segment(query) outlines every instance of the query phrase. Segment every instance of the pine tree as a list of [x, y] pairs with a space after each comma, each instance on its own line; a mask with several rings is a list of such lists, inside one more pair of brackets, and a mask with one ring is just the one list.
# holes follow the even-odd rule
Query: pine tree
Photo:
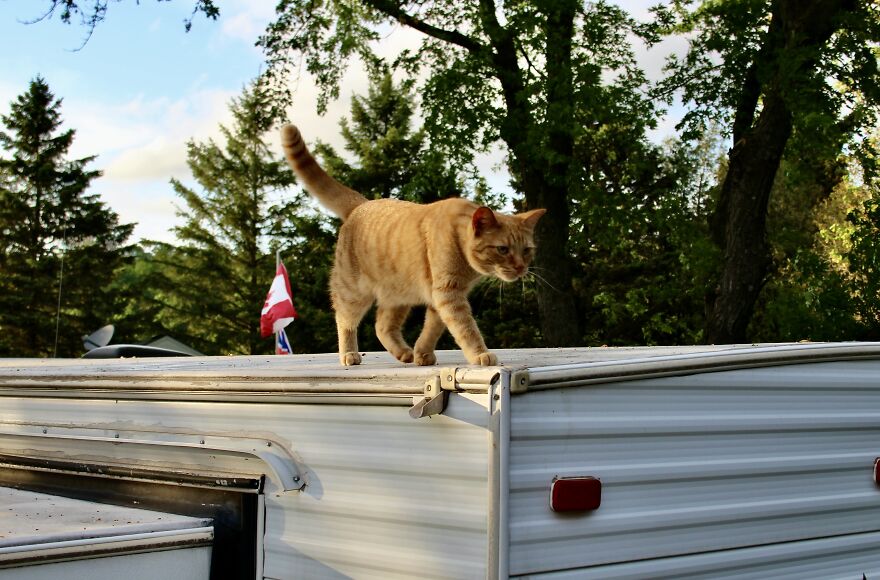
[[[125, 245], [133, 229], [131, 224], [119, 224], [118, 217], [94, 194], [86, 193], [92, 183], [102, 172], [86, 168], [95, 156], [69, 160], [68, 153], [75, 135], [74, 129], [61, 130], [61, 100], [55, 98], [44, 79], [38, 76], [30, 84], [29, 89], [11, 104], [11, 112], [1, 117], [5, 130], [0, 132], [0, 144], [6, 154], [0, 158], [0, 356], [75, 356], [82, 352], [81, 336], [110, 321], [117, 305], [109, 289], [116, 272], [127, 259], [131, 248]], [[56, 323], [60, 334], [55, 348]], [[60, 306], [60, 315], [56, 320], [56, 309]]]
[[412, 125], [415, 108], [414, 98], [408, 84], [395, 85], [390, 74], [386, 72], [373, 76], [366, 96], [353, 96], [351, 106], [351, 120], [343, 118], [340, 122], [341, 133], [345, 142], [345, 150], [355, 157], [355, 165], [349, 164], [328, 145], [320, 143], [314, 149], [322, 159], [328, 171], [340, 180], [371, 199], [392, 197], [424, 203], [463, 195], [464, 189], [460, 177], [440, 152], [430, 148], [426, 133], [421, 129], [414, 131]]
[[151, 282], [154, 300], [160, 303], [158, 318], [168, 330], [206, 354], [252, 354], [271, 351], [273, 344], [259, 336], [259, 314], [275, 271], [275, 250], [279, 248], [291, 274], [295, 302], [304, 322], [297, 322], [292, 347], [301, 352], [329, 342], [312, 334], [312, 324], [323, 324], [331, 333], [334, 325], [323, 320], [323, 313], [330, 311], [326, 296], [326, 280], [333, 244], [330, 229], [321, 227], [319, 216], [303, 210], [303, 197], [293, 194], [294, 175], [264, 139], [272, 124], [261, 114], [266, 105], [264, 96], [252, 86], [230, 104], [234, 120], [232, 128], [221, 127], [224, 144], [189, 142], [187, 162], [200, 189], [193, 189], [174, 179], [171, 184], [186, 206], [179, 214], [187, 219], [184, 224], [174, 229], [179, 242], [175, 245], [152, 243], [154, 267]]

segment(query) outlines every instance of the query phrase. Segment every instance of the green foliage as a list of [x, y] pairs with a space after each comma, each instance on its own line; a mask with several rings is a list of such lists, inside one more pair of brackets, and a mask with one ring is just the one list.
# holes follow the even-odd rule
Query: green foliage
[[[81, 336], [113, 320], [119, 300], [111, 290], [115, 274], [127, 261], [131, 248], [125, 245], [133, 229], [131, 224], [119, 225], [117, 215], [88, 190], [93, 180], [100, 176], [100, 171], [86, 169], [95, 157], [69, 160], [67, 156], [75, 135], [72, 129], [61, 131], [60, 99], [56, 99], [43, 79], [37, 76], [26, 91], [12, 103], [10, 113], [1, 117], [6, 131], [0, 131], [0, 144], [8, 156], [0, 157], [0, 356], [75, 356], [82, 352]], [[55, 338], [59, 285], [61, 285], [59, 337], [56, 351]]]
[[870, 337], [871, 327], [861, 312], [871, 309], [863, 298], [862, 262], [874, 243], [870, 223], [862, 207], [871, 195], [868, 187], [855, 181], [854, 176], [858, 174], [858, 163], [853, 159], [842, 158], [824, 162], [803, 156], [784, 160], [774, 186], [768, 231], [774, 257], [774, 267], [761, 294], [749, 331], [754, 341], [769, 342], [804, 340], [822, 341], [863, 339]]
[[200, 190], [193, 189], [174, 179], [171, 184], [186, 206], [184, 225], [175, 228], [178, 244], [152, 243], [151, 270], [145, 273], [155, 293], [153, 298], [160, 306], [156, 318], [173, 334], [206, 354], [250, 354], [270, 352], [275, 348], [271, 340], [259, 337], [259, 314], [275, 271], [275, 253], [278, 249], [292, 276], [295, 303], [304, 322], [295, 322], [293, 337], [310, 337], [306, 342], [293, 341], [292, 348], [301, 351], [327, 344], [308, 335], [309, 326], [328, 309], [325, 286], [331, 236], [321, 218], [310, 214], [301, 196], [289, 193], [295, 177], [283, 161], [278, 160], [264, 138], [271, 125], [262, 113], [266, 109], [265, 95], [252, 86], [230, 105], [234, 120], [233, 128], [221, 127], [224, 144], [189, 142], [188, 163]]
[[851, 237], [851, 248], [847, 255], [849, 269], [854, 285], [853, 297], [860, 322], [866, 327], [866, 337], [875, 340], [880, 339], [880, 194], [875, 190], [873, 195], [862, 208], [851, 213], [849, 219], [854, 228]]
[[343, 118], [340, 123], [346, 151], [357, 159], [357, 166], [350, 165], [328, 145], [319, 142], [314, 151], [321, 157], [325, 168], [339, 180], [371, 199], [392, 197], [422, 203], [460, 196], [464, 193], [464, 184], [461, 177], [447, 162], [444, 156], [429, 144], [424, 130], [413, 131], [412, 122], [415, 109], [414, 98], [407, 82], [396, 88], [390, 73], [386, 72], [373, 78], [366, 97], [353, 96], [351, 106], [351, 122]]
[[[404, 24], [425, 34], [418, 49], [404, 51], [390, 64], [393, 70], [403, 71], [414, 81], [432, 148], [460, 167], [469, 167], [476, 153], [504, 142], [514, 186], [523, 196], [512, 201], [517, 208], [545, 207], [548, 211], [538, 229], [539, 258], [546, 284], [536, 287], [544, 344], [573, 344], [582, 340], [577, 331], [582, 321], [570, 290], [575, 276], [568, 232], [571, 226], [570, 205], [585, 202], [586, 190], [603, 181], [602, 171], [614, 164], [613, 148], [603, 148], [607, 142], [644, 141], [644, 129], [654, 125], [658, 112], [654, 100], [647, 96], [647, 80], [637, 65], [630, 35], [648, 33], [623, 10], [606, 2], [586, 3], [563, 1], [462, 4], [446, 0], [411, 5], [378, 0], [345, 3], [291, 0], [280, 3], [277, 18], [259, 42], [267, 54], [268, 68], [263, 80], [277, 91], [276, 113], [281, 117], [289, 102], [287, 78], [302, 64], [316, 76], [322, 92], [319, 112], [338, 94], [340, 76], [355, 55], [371, 69], [383, 67], [372, 50], [378, 26]], [[585, 155], [575, 150], [581, 147], [592, 150]]]
[[[269, 65], [259, 87], [236, 104], [238, 115], [253, 105], [254, 117], [223, 133], [227, 145], [190, 144], [190, 163], [200, 191], [175, 182], [190, 219], [178, 232], [182, 246], [154, 244], [105, 287], [127, 301], [116, 326], [143, 335], [167, 330], [206, 352], [266, 352], [272, 345], [256, 338], [256, 315], [270, 279], [275, 247], [282, 247], [301, 318], [290, 330], [295, 351], [335, 350], [335, 332], [326, 291], [334, 229], [301, 194], [272, 203], [292, 182], [260, 140], [271, 119], [282, 119], [290, 103], [289, 78], [304, 66], [320, 86], [319, 113], [338, 95], [342, 74], [355, 58], [374, 79], [368, 94], [353, 99], [350, 119], [343, 121], [344, 156], [320, 142], [314, 148], [331, 174], [370, 197], [394, 197], [423, 202], [464, 194], [501, 206], [474, 170], [475, 154], [503, 143], [516, 194], [514, 208], [551, 207], [542, 223], [539, 256], [532, 278], [514, 286], [486, 280], [470, 297], [487, 342], [495, 347], [547, 346], [548, 319], [577, 329], [567, 344], [661, 344], [702, 342], [706, 309], [714, 300], [725, 252], [718, 244], [724, 196], [719, 193], [730, 168], [754, 174], [758, 167], [736, 168], [725, 153], [731, 135], [738, 144], [756, 124], [770, 96], [782, 100], [793, 121], [769, 199], [766, 238], [770, 258], [748, 333], [753, 340], [830, 340], [880, 336], [877, 164], [876, 130], [880, 105], [877, 43], [880, 39], [880, 4], [855, 0], [842, 10], [832, 1], [835, 31], [825, 42], [810, 42], [826, 15], [808, 11], [819, 3], [794, 0], [676, 0], [654, 8], [654, 22], [641, 23], [610, 2], [550, 1], [463, 4], [444, 0], [401, 4], [387, 0], [331, 1], [281, 0], [275, 20], [260, 40]], [[689, 51], [668, 61], [667, 76], [652, 87], [635, 60], [634, 37], [652, 45], [670, 36], [687, 37]], [[688, 107], [681, 127], [683, 139], [656, 146], [645, 140], [664, 106], [679, 97]], [[384, 63], [373, 51], [388, 26], [408, 26], [423, 33], [421, 45]], [[65, 22], [78, 15], [89, 30], [104, 17], [108, 1], [50, 0]], [[575, 306], [563, 316], [538, 320], [567, 299]], [[217, 17], [213, 0], [197, 0], [194, 11]], [[771, 29], [774, 10], [784, 11], [785, 35]], [[360, 333], [366, 348], [378, 348], [368, 321]], [[409, 339], [417, 333], [422, 314], [416, 310], [407, 329]], [[425, 124], [414, 130], [417, 110]], [[0, 278], [3, 293], [13, 282]]]
[[[680, 1], [656, 9], [659, 30], [689, 33], [690, 50], [681, 58], [670, 58], [667, 75], [654, 94], [670, 99], [678, 90], [689, 107], [681, 126], [687, 139], [703, 134], [709, 123], [719, 123], [733, 143], [715, 214], [711, 216], [713, 237], [725, 256], [707, 319], [707, 340], [745, 340], [754, 305], [773, 311], [773, 301], [821, 278], [825, 260], [810, 253], [815, 232], [812, 214], [820, 201], [828, 197], [843, 174], [842, 156], [848, 153], [860, 156], [865, 176], [872, 180], [872, 159], [877, 158], [866, 135], [876, 124], [880, 105], [880, 79], [874, 47], [880, 38], [880, 8], [872, 1], [722, 0], [699, 3]], [[759, 312], [762, 322], [751, 325], [759, 335], [768, 318]], [[792, 325], [772, 323], [773, 329], [796, 328]], [[815, 296], [830, 294], [815, 287]]]
[[[759, 97], [748, 93], [771, 81], [778, 84], [795, 116], [795, 125], [802, 128], [801, 134], [809, 137], [814, 148], [830, 141], [832, 147], [842, 139], [858, 147], [869, 144], [860, 139], [876, 125], [880, 95], [880, 78], [875, 47], [880, 38], [880, 8], [875, 1], [860, 0], [844, 11], [829, 42], [814, 46], [805, 41], [797, 48], [776, 46], [767, 43], [773, 3], [769, 0], [718, 0], [702, 2], [677, 0], [669, 5], [654, 8], [664, 33], [689, 34], [690, 49], [683, 58], [670, 57], [667, 68], [669, 75], [659, 83], [655, 95], [669, 99], [679, 90], [684, 101], [691, 104], [681, 124], [685, 138], [692, 138], [706, 130], [710, 122], [718, 123], [728, 134], [735, 133], [735, 112], [746, 100]], [[817, 13], [816, 5], [805, 6], [797, 0], [780, 2], [786, 12], [792, 33], [809, 35], [811, 27], [829, 15]], [[776, 66], [783, 72], [774, 78]]]
[[705, 175], [718, 166], [717, 156], [710, 153], [714, 145], [709, 141], [690, 147], [683, 143], [669, 142], [665, 149], [634, 140], [618, 140], [614, 149], [614, 162], [609, 164], [601, 188], [592, 189], [583, 203], [577, 205], [573, 216], [577, 229], [571, 240], [584, 275], [577, 280], [576, 287], [588, 318], [586, 343], [595, 345], [662, 344], [690, 344], [700, 341], [706, 287], [717, 264], [718, 254], [709, 242], [706, 217], [711, 207], [710, 196], [714, 180], [707, 180]]
[[781, 268], [771, 277], [763, 291], [750, 326], [750, 333], [755, 342], [779, 342], [805, 340], [820, 341], [853, 340], [865, 337], [863, 326], [855, 315], [856, 309], [849, 279], [845, 274], [835, 269], [826, 261], [824, 256], [809, 246], [800, 250], [791, 258], [786, 260]]

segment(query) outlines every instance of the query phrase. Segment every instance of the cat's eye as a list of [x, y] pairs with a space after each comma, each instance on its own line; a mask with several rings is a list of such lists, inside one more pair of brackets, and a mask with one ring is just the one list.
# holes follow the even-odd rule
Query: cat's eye
[[531, 247], [525, 247], [523, 250], [523, 256], [528, 256], [532, 254], [533, 248]]
[[509, 252], [509, 247], [505, 246], [496, 246], [496, 249], [500, 255], [507, 255]]

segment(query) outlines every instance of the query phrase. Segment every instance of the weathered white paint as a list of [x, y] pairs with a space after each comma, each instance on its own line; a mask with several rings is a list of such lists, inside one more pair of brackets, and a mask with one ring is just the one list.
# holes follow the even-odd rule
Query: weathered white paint
[[18, 580], [64, 580], [77, 577], [77, 572], [83, 572], [85, 577], [101, 580], [124, 577], [128, 579], [177, 578], [188, 580], [205, 580], [209, 577], [213, 528], [210, 520], [182, 516], [175, 514], [77, 500], [58, 496], [0, 487], [0, 577]]
[[[879, 531], [880, 527], [880, 489], [871, 481], [873, 461], [880, 453], [880, 360], [776, 366], [532, 392], [515, 397], [511, 417], [511, 575], [570, 570], [590, 566], [664, 558], [663, 567], [681, 578], [687, 568], [678, 569], [670, 557]], [[554, 476], [594, 475], [602, 480], [602, 505], [596, 512], [582, 515], [557, 514], [547, 509], [549, 483]], [[852, 577], [862, 577], [863, 563], [857, 559], [845, 565]], [[880, 552], [875, 552], [874, 567], [880, 567]], [[780, 577], [759, 566], [766, 577]], [[781, 573], [787, 564], [783, 561], [776, 570]]]
[[77, 579], [100, 580], [156, 580], [157, 578], [165, 580], [207, 580], [209, 576], [211, 553], [211, 547], [203, 547], [183, 550], [168, 550], [137, 553], [94, 559], [67, 561], [44, 565], [5, 569], [0, 572], [0, 577], [4, 580], [70, 580]]
[[877, 556], [880, 551], [880, 533], [847, 535], [813, 540], [781, 543], [741, 549], [727, 550], [662, 559], [655, 559], [602, 566], [528, 575], [519, 578], [554, 580], [677, 580], [685, 578], [689, 580], [716, 580], [728, 578], [762, 580], [858, 580], [864, 577], [870, 579], [880, 575], [880, 563]]
[[[281, 404], [112, 400], [72, 400], [60, 398], [3, 398], [0, 421], [35, 421], [48, 426], [124, 426], [130, 430], [257, 436], [261, 434], [283, 442], [296, 455], [304, 471], [305, 490], [285, 492], [268, 480], [265, 501], [264, 574], [277, 579], [309, 577], [319, 573], [330, 576], [455, 578], [485, 575], [488, 558], [488, 480], [490, 448], [488, 395], [459, 394], [452, 397], [446, 415], [414, 422], [404, 406], [313, 404]], [[453, 564], [447, 554], [455, 554]]]
[[[270, 477], [266, 490], [262, 562], [265, 578], [472, 578], [530, 574], [604, 578], [699, 577], [795, 577], [811, 563], [818, 577], [857, 576], [880, 568], [876, 543], [880, 525], [880, 493], [871, 480], [872, 459], [880, 455], [880, 343], [816, 345], [560, 349], [498, 351], [504, 367], [485, 369], [464, 366], [459, 352], [440, 353], [439, 367], [403, 366], [383, 354], [369, 353], [361, 368], [340, 368], [334, 355], [103, 361], [0, 361], [0, 424], [54, 431], [90, 429], [189, 442], [201, 437], [276, 442], [292, 457], [306, 481], [303, 491], [285, 491]], [[554, 514], [548, 506], [549, 484], [555, 475], [591, 475], [603, 480], [603, 505], [593, 514]], [[424, 382], [451, 367], [458, 388], [444, 414], [413, 421], [406, 409], [423, 395]], [[261, 472], [221, 457], [216, 470]], [[162, 453], [150, 457], [151, 465], [162, 466]]]

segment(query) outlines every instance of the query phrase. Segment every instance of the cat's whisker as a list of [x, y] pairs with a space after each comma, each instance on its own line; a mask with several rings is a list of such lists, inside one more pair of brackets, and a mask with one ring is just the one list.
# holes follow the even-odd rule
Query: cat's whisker
[[558, 289], [551, 284], [542, 276], [535, 271], [531, 269], [530, 274], [531, 276], [556, 292], [561, 293]]

